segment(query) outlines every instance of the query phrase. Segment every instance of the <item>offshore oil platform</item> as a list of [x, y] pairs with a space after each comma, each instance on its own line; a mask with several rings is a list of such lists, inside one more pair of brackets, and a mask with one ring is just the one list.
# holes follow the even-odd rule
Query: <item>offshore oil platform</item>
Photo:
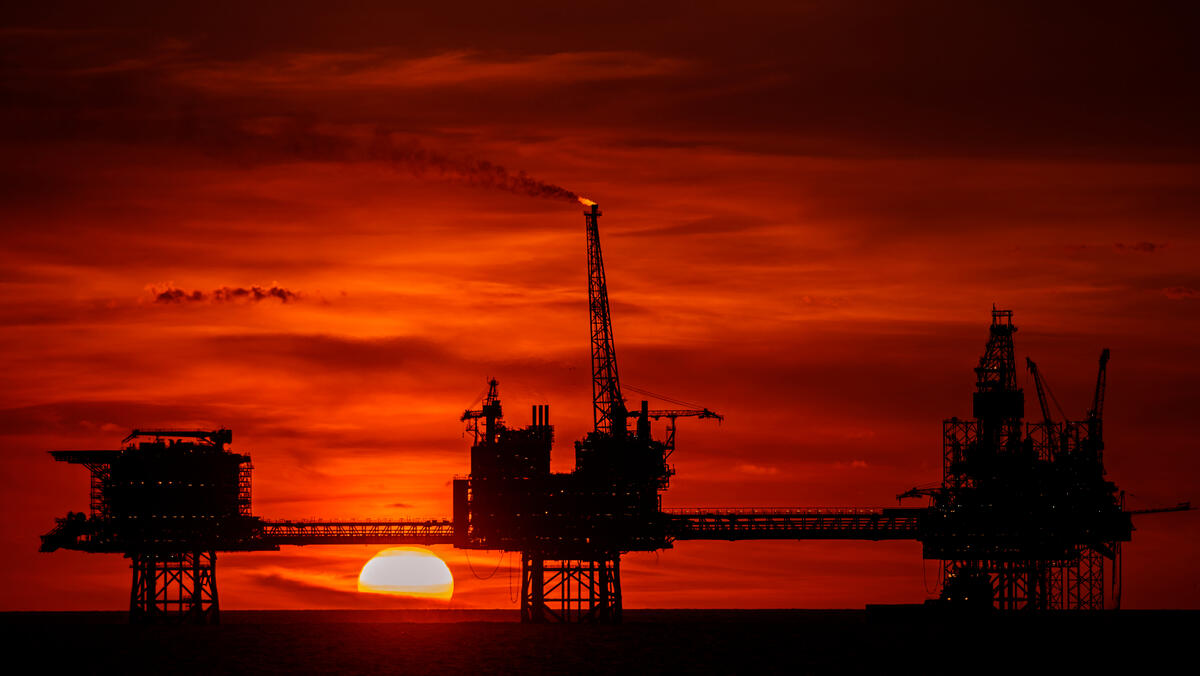
[[[421, 521], [270, 521], [251, 514], [251, 458], [230, 450], [230, 430], [134, 429], [120, 450], [51, 451], [56, 460], [84, 465], [91, 473], [90, 512], [67, 514], [42, 539], [42, 551], [61, 549], [121, 553], [132, 561], [131, 621], [215, 623], [220, 619], [215, 567], [217, 551], [276, 550], [285, 545], [358, 544], [449, 544], [459, 548], [521, 552], [521, 615], [523, 622], [620, 622], [622, 613], [621, 554], [669, 548], [677, 540], [821, 539], [918, 540], [925, 558], [943, 562], [944, 582], [934, 605], [1007, 611], [1094, 610], [1119, 606], [1121, 543], [1131, 541], [1134, 514], [1191, 510], [1189, 505], [1129, 511], [1115, 484], [1104, 477], [1102, 417], [1109, 352], [1102, 351], [1094, 398], [1084, 420], [1053, 419], [1041, 373], [1030, 359], [1026, 365], [1036, 386], [1041, 418], [1026, 423], [1024, 393], [1018, 386], [1011, 311], [993, 309], [985, 351], [977, 367], [972, 419], [950, 418], [943, 423], [943, 474], [939, 487], [908, 490], [897, 497], [928, 499], [925, 507], [804, 509], [663, 509], [661, 498], [674, 471], [670, 463], [678, 417], [722, 418], [707, 408], [650, 409], [647, 400], [630, 412], [620, 384], [598, 226], [599, 206], [585, 203], [594, 429], [575, 443], [575, 469], [564, 474], [549, 471], [554, 434], [548, 405], [533, 405], [529, 426], [509, 427], [504, 421], [497, 381], [490, 380], [480, 408], [461, 414], [473, 436], [470, 476], [453, 480], [453, 519]], [[668, 420], [665, 439], [652, 438], [651, 420]], [[1112, 569], [1106, 594], [1105, 565]]]

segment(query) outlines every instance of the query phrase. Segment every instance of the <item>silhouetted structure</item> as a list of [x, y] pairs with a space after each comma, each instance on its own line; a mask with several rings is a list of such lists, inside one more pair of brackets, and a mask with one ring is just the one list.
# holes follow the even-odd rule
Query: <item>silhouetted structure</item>
[[122, 553], [131, 560], [132, 578], [130, 601], [130, 621], [143, 623], [176, 622], [210, 624], [219, 622], [219, 603], [216, 579], [216, 552], [225, 551], [277, 550], [280, 545], [377, 543], [416, 544], [450, 543], [452, 530], [450, 522], [327, 522], [265, 521], [251, 515], [251, 457], [231, 452], [232, 432], [224, 428], [216, 431], [149, 429], [132, 431], [121, 450], [52, 451], [55, 460], [84, 465], [91, 473], [90, 514], [70, 513], [42, 538], [41, 551], [50, 552], [60, 548], [103, 553]]
[[[623, 552], [655, 550], [669, 546], [671, 519], [661, 512], [660, 494], [673, 472], [667, 463], [668, 445], [651, 438], [648, 403], [643, 401], [634, 432], [628, 429], [628, 413], [621, 393], [598, 228], [599, 207], [593, 204], [584, 212], [587, 241], [593, 396], [594, 430], [575, 444], [575, 470], [569, 473], [550, 473], [550, 452], [554, 435], [547, 406], [534, 406], [531, 426], [513, 430], [504, 425], [496, 381], [492, 379], [481, 409], [462, 414], [475, 432], [470, 477], [454, 481], [454, 519], [460, 536], [455, 545], [463, 548], [520, 551], [522, 555], [521, 615], [524, 621], [620, 621], [621, 611], [620, 557]], [[655, 412], [660, 416], [716, 415], [707, 411]]]
[[[1186, 502], [1172, 508], [1126, 511], [1114, 484], [1104, 478], [1102, 420], [1108, 350], [1102, 353], [1095, 396], [1085, 420], [1056, 422], [1051, 418], [1043, 375], [1028, 361], [1038, 392], [1042, 421], [1024, 424], [1024, 393], [1017, 387], [1011, 311], [993, 309], [990, 337], [978, 367], [972, 419], [951, 418], [943, 424], [943, 483], [934, 489], [911, 489], [899, 497], [929, 496], [929, 507], [885, 509], [661, 509], [661, 496], [674, 472], [668, 461], [675, 444], [675, 423], [678, 417], [722, 418], [707, 408], [651, 410], [645, 400], [631, 417], [621, 393], [598, 227], [599, 208], [592, 203], [585, 214], [588, 259], [594, 429], [575, 445], [575, 469], [565, 474], [549, 471], [554, 435], [547, 404], [532, 406], [530, 426], [510, 429], [504, 422], [497, 380], [491, 379], [481, 407], [461, 414], [473, 436], [470, 476], [453, 481], [453, 520], [372, 522], [266, 521], [250, 515], [250, 457], [230, 452], [231, 431], [134, 430], [120, 451], [54, 451], [55, 459], [86, 465], [92, 474], [90, 515], [68, 513], [43, 540], [43, 552], [63, 548], [95, 552], [122, 552], [132, 560], [131, 618], [135, 621], [217, 622], [216, 551], [273, 550], [282, 545], [349, 544], [453, 544], [459, 548], [515, 551], [522, 554], [521, 617], [526, 622], [620, 622], [622, 611], [621, 554], [669, 548], [675, 540], [815, 539], [920, 540], [925, 558], [944, 561], [945, 580], [939, 602], [1010, 610], [1095, 609], [1104, 607], [1104, 560], [1114, 562], [1113, 599], [1119, 604], [1120, 543], [1131, 539], [1133, 514], [1191, 509]], [[652, 439], [650, 420], [668, 419], [666, 441]]]
[[1108, 350], [1102, 352], [1096, 395], [1086, 420], [1056, 422], [1051, 418], [1043, 377], [1032, 360], [1026, 360], [1038, 393], [1042, 422], [1024, 423], [1024, 393], [1017, 385], [1011, 310], [994, 310], [985, 352], [976, 368], [977, 384], [973, 399], [974, 419], [949, 418], [943, 424], [943, 481], [938, 489], [910, 490], [899, 497], [928, 495], [931, 500], [920, 533], [925, 558], [943, 560], [945, 577], [941, 598], [947, 601], [993, 603], [999, 610], [1100, 609], [1105, 606], [1104, 561], [1113, 563], [1113, 602], [1119, 604], [1120, 543], [1131, 540], [1132, 521], [1114, 484], [1106, 479], [1102, 458], [1102, 407]]
[[130, 558], [133, 575], [130, 606], [133, 621], [179, 620], [200, 623], [215, 623], [220, 615], [216, 582], [216, 551], [264, 549], [263, 543], [257, 538], [259, 521], [250, 515], [250, 457], [229, 452], [232, 431], [155, 430], [135, 430], [122, 442], [128, 444], [120, 451], [52, 451], [54, 459], [86, 466], [91, 473], [91, 515], [70, 514], [43, 538], [43, 552], [65, 547], [95, 552], [121, 552]]

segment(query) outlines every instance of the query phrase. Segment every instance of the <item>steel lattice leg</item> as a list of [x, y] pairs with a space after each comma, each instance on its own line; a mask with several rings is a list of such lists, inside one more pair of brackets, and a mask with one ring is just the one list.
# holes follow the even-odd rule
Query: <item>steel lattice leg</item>
[[536, 556], [522, 554], [522, 594], [521, 617], [523, 622], [535, 623], [550, 622], [577, 623], [583, 622], [602, 623], [619, 623], [622, 618], [622, 600], [620, 582], [619, 555], [599, 560], [547, 560]]
[[214, 624], [219, 623], [219, 607], [216, 582], [216, 555], [212, 550], [180, 553], [135, 553], [130, 555], [132, 574], [130, 609], [131, 623], [169, 623]]

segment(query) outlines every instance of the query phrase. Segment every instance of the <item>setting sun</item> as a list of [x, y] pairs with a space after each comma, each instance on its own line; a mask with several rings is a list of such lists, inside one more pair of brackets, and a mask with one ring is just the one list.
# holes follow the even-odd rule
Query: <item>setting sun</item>
[[453, 577], [446, 563], [429, 550], [415, 547], [394, 547], [379, 552], [363, 567], [358, 580], [358, 590], [362, 592], [392, 594], [447, 601], [452, 598], [454, 587]]

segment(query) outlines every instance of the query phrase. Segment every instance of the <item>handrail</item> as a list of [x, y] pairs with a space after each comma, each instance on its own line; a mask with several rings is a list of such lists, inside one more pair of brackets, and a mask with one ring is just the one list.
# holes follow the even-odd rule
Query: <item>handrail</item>
[[884, 508], [839, 508], [821, 507], [799, 508], [735, 508], [704, 507], [700, 508], [672, 508], [662, 509], [663, 513], [674, 515], [762, 515], [768, 516], [777, 515], [781, 516], [811, 514], [824, 515], [882, 515], [886, 512]]

